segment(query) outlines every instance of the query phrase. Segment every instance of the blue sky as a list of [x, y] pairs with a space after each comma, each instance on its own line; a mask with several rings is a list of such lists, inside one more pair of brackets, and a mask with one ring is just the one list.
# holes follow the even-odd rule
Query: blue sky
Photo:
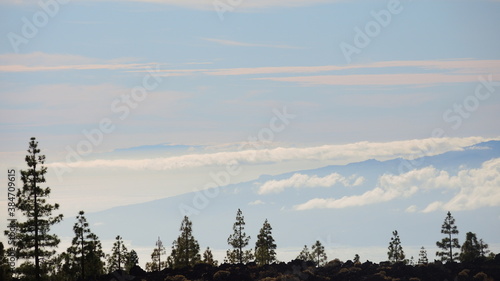
[[[0, 3], [0, 149], [2, 170], [11, 167], [24, 168], [23, 159], [30, 136], [37, 137], [51, 167], [48, 180], [67, 217], [72, 217], [79, 210], [94, 211], [176, 195], [202, 188], [210, 181], [210, 172], [232, 161], [243, 163], [244, 171], [231, 179], [233, 183], [252, 180], [263, 174], [275, 174], [335, 164], [343, 164], [375, 158], [381, 160], [425, 154], [436, 154], [499, 137], [500, 99], [500, 38], [498, 34], [500, 1], [416, 1], [331, 1], [281, 0], [203, 1], [199, 0], [103, 1], [53, 1], [7, 0]], [[351, 53], [345, 53], [342, 46], [350, 46]], [[258, 157], [248, 152], [256, 149]]]

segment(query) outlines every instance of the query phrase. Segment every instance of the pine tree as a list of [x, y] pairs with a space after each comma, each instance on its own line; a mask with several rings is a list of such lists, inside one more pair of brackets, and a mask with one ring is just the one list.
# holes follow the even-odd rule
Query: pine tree
[[163, 262], [161, 262], [161, 256], [162, 254], [166, 254], [166, 250], [164, 246], [163, 247], [163, 243], [160, 238], [159, 236], [158, 239], [155, 245], [156, 245], [156, 250], [157, 251], [152, 253], [154, 254], [156, 253], [156, 263], [158, 267], [157, 268], [158, 271], [161, 271], [161, 267], [162, 268], [166, 267], [161, 265], [163, 265]]
[[138, 265], [139, 261], [138, 255], [136, 251], [132, 249], [128, 254], [126, 260], [125, 267], [125, 271], [128, 272], [134, 267]]
[[327, 259], [327, 257], [324, 246], [323, 246], [319, 240], [317, 240], [315, 244], [312, 246], [312, 250], [311, 255], [313, 257], [313, 261], [315, 262], [317, 266], [322, 266], [326, 263]]
[[[165, 268], [167, 267], [167, 262], [172, 257], [168, 257], [167, 261], [161, 261], [160, 260], [160, 255], [165, 253], [165, 249], [163, 248], [159, 251], [158, 247], [155, 247], [151, 255], [151, 262], [147, 262], [146, 265], [146, 271], [152, 272], [155, 271], [160, 271]], [[169, 266], [173, 268], [173, 265]], [[160, 251], [164, 252], [160, 253]]]
[[203, 262], [207, 264], [209, 264], [213, 266], [217, 266], [218, 265], [218, 261], [214, 259], [213, 255], [209, 247], [207, 247], [203, 254]]
[[442, 261], [447, 261], [452, 262], [459, 256], [458, 252], [453, 253], [453, 248], [460, 248], [458, 238], [452, 238], [453, 235], [458, 235], [459, 232], [455, 224], [455, 220], [449, 211], [446, 217], [442, 226], [441, 233], [448, 236], [444, 238], [440, 241], [437, 241], [436, 244], [442, 251], [436, 251], [436, 255], [440, 257]]
[[102, 245], [97, 235], [91, 232], [87, 237], [87, 249], [86, 253], [87, 255], [85, 260], [87, 265], [86, 268], [87, 276], [90, 277], [96, 278], [104, 273], [104, 268], [105, 264], [102, 259], [106, 257], [102, 249]]
[[86, 255], [85, 251], [86, 245], [85, 241], [86, 237], [90, 232], [89, 225], [84, 215], [84, 211], [80, 211], [77, 217], [77, 221], [73, 228], [75, 235], [72, 241], [73, 246], [79, 251], [80, 258], [79, 256], [80, 263], [81, 275], [82, 279], [85, 279], [85, 259]]
[[418, 264], [420, 265], [424, 265], [428, 264], [428, 261], [427, 252], [423, 246], [422, 246], [420, 250], [419, 255]]
[[405, 257], [405, 256], [397, 230], [396, 230], [392, 232], [393, 236], [389, 244], [388, 250], [388, 260], [394, 263], [402, 261], [404, 261]]
[[298, 260], [309, 261], [313, 261], [314, 259], [311, 254], [307, 245], [304, 245], [304, 247], [297, 257]]
[[486, 258], [486, 256], [489, 252], [490, 254], [490, 250], [488, 250], [489, 246], [488, 244], [484, 243], [483, 239], [480, 239], [479, 241], [480, 255], [481, 257]]
[[227, 240], [228, 244], [234, 249], [228, 251], [227, 249], [226, 258], [229, 263], [241, 263], [239, 264], [247, 263], [254, 258], [251, 250], [243, 250], [249, 244], [250, 236], [247, 236], [244, 230], [245, 224], [244, 217], [242, 214], [242, 210], [238, 209], [236, 217], [236, 221], [233, 225], [233, 234], [230, 235]]
[[73, 261], [66, 266], [72, 268], [69, 273], [74, 277], [76, 276], [84, 279], [88, 277], [96, 277], [102, 274], [104, 265], [101, 259], [104, 255], [101, 244], [97, 236], [90, 230], [89, 225], [83, 211], [80, 211], [77, 217], [76, 216], [77, 221], [74, 225], [73, 229], [76, 236], [72, 240], [72, 245], [67, 249], [67, 253], [71, 256]]
[[63, 267], [65, 274], [74, 278], [76, 277], [84, 279], [90, 277], [96, 277], [104, 273], [104, 264], [101, 259], [105, 256], [102, 250], [101, 243], [96, 235], [91, 232], [83, 211], [80, 211], [76, 218], [77, 220], [73, 228], [75, 236], [72, 240], [72, 245], [67, 250], [64, 256], [59, 257], [60, 260], [65, 262]]
[[261, 229], [257, 238], [255, 249], [255, 260], [258, 265], [263, 265], [270, 264], [276, 261], [276, 245], [272, 236], [272, 228], [267, 219], [266, 219]]
[[112, 252], [110, 256], [108, 256], [108, 271], [111, 272], [118, 270], [122, 270], [122, 266], [124, 266], [127, 258], [128, 252], [128, 251], [123, 241], [121, 236], [118, 235], [115, 239], [116, 240], [113, 245], [111, 252], [112, 250]]
[[173, 268], [181, 268], [191, 266], [193, 266], [201, 260], [199, 252], [200, 248], [198, 243], [195, 239], [192, 234], [192, 223], [186, 215], [181, 224], [180, 230], [181, 232], [180, 236], [173, 242], [171, 255], [173, 263]]
[[470, 232], [466, 232], [466, 239], [462, 246], [461, 247], [461, 252], [459, 258], [461, 262], [472, 262], [482, 256], [481, 254], [482, 252], [481, 245], [477, 238], [475, 233]]
[[61, 214], [53, 216], [52, 212], [59, 209], [59, 204], [50, 204], [46, 201], [51, 192], [51, 188], [39, 186], [46, 182], [45, 177], [47, 169], [44, 165], [45, 159], [45, 155], [40, 155], [41, 150], [38, 147], [38, 143], [34, 137], [30, 139], [28, 153], [25, 159], [29, 169], [21, 171], [22, 188], [17, 191], [17, 201], [15, 206], [27, 220], [23, 221], [19, 220], [13, 224], [17, 229], [14, 241], [15, 254], [18, 259], [26, 260], [18, 267], [18, 271], [26, 280], [33, 279], [38, 281], [47, 275], [47, 267], [43, 267], [41, 263], [54, 255], [56, 251], [54, 250], [58, 245], [60, 241], [56, 234], [50, 234], [50, 227], [62, 221], [63, 215]]

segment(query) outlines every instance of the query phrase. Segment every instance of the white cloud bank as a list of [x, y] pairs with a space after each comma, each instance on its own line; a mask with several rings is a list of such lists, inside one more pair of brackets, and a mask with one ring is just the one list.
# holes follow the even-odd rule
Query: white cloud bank
[[361, 195], [349, 196], [345, 196], [339, 199], [331, 198], [317, 198], [310, 200], [306, 203], [295, 206], [295, 210], [304, 210], [320, 208], [337, 208], [337, 209], [349, 207], [369, 205], [372, 204], [390, 201], [400, 197], [409, 197], [418, 191], [418, 187], [414, 186], [410, 187], [401, 187], [387, 188], [377, 187], [374, 189], [366, 192]]
[[[302, 204], [295, 206], [295, 210], [303, 210], [319, 208], [342, 208], [366, 205], [385, 202], [400, 198], [406, 198], [412, 196], [420, 190], [441, 189], [447, 189], [456, 190], [451, 199], [446, 202], [436, 201], [431, 203], [420, 212], [426, 213], [439, 210], [459, 211], [460, 210], [471, 210], [483, 207], [487, 207], [500, 206], [500, 158], [496, 158], [483, 163], [481, 167], [477, 169], [463, 169], [453, 176], [447, 172], [438, 170], [431, 166], [410, 171], [401, 175], [382, 175], [378, 181], [377, 187], [360, 195], [350, 196], [346, 196], [339, 199], [331, 198], [316, 198]], [[412, 205], [406, 209], [406, 212], [417, 212], [417, 205]]]
[[[458, 192], [447, 202], [436, 201], [429, 204], [422, 212], [430, 212], [438, 210], [447, 210], [452, 211], [467, 210], [471, 210], [483, 207], [489, 207], [500, 206], [500, 157], [486, 162], [479, 169], [461, 170], [456, 176], [448, 177], [449, 187], [459, 188]], [[434, 187], [438, 187], [443, 182], [436, 182]]]
[[[215, 166], [239, 165], [248, 164], [277, 163], [287, 161], [303, 161], [307, 160], [324, 161], [332, 161], [327, 164], [346, 164], [370, 159], [385, 160], [401, 157], [407, 159], [415, 159], [420, 157], [440, 154], [450, 151], [458, 151], [467, 146], [490, 140], [490, 138], [476, 137], [468, 137], [466, 138], [435, 138], [378, 143], [374, 142], [362, 142], [339, 145], [328, 145], [298, 148], [279, 147], [266, 149], [255, 149], [199, 154], [192, 154], [170, 157], [162, 157], [147, 159], [101, 159], [89, 161], [73, 161], [50, 163], [48, 167], [93, 168], [125, 168], [139, 170], [166, 170]], [[242, 147], [259, 147], [263, 145], [259, 143], [254, 144], [246, 143]]]
[[272, 180], [268, 181], [261, 185], [257, 193], [261, 195], [265, 194], [274, 193], [278, 193], [282, 192], [287, 188], [302, 188], [309, 187], [307, 188], [322, 187], [330, 187], [339, 183], [345, 186], [357, 186], [362, 184], [366, 180], [362, 177], [358, 177], [354, 175], [348, 178], [341, 175], [337, 173], [333, 173], [324, 177], [319, 177], [315, 175], [311, 176], [298, 173], [296, 173], [289, 178], [281, 180]]

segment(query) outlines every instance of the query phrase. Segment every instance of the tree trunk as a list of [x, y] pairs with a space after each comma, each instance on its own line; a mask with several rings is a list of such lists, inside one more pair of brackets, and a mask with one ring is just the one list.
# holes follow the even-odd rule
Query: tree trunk
[[[39, 247], [38, 226], [38, 211], [37, 192], [36, 167], [36, 163], [35, 163], [33, 167], [33, 175], [32, 184], [34, 196], [34, 213], [35, 235], [35, 273], [36, 281], [40, 281], [40, 274], [39, 253]], [[33, 152], [34, 160], [36, 161], [36, 156], [35, 152]]]

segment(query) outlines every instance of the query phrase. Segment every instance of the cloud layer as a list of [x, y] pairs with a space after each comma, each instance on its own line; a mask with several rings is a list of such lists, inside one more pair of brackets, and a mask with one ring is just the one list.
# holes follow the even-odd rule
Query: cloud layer
[[[299, 205], [295, 206], [295, 210], [303, 210], [321, 208], [342, 208], [368, 205], [385, 202], [401, 198], [408, 198], [420, 191], [436, 189], [445, 189], [455, 191], [452, 197], [448, 202], [436, 201], [429, 204], [421, 211], [425, 213], [441, 210], [459, 211], [460, 210], [471, 210], [483, 207], [487, 207], [500, 206], [500, 158], [496, 158], [483, 163], [481, 167], [477, 169], [465, 169], [461, 170], [455, 175], [450, 175], [447, 171], [438, 170], [431, 166], [420, 169], [416, 169], [400, 175], [389, 175], [385, 174], [379, 177], [377, 185], [374, 189], [368, 191], [360, 195], [346, 196], [338, 199], [334, 198], [316, 198]], [[406, 212], [416, 212], [419, 208], [415, 205], [407, 207]]]
[[[331, 161], [335, 164], [344, 164], [372, 159], [382, 160], [393, 159], [398, 157], [414, 159], [424, 156], [436, 155], [449, 151], [461, 150], [468, 146], [491, 139], [481, 137], [470, 137], [466, 138], [433, 138], [417, 140], [398, 141], [381, 143], [371, 142], [363, 142], [341, 145], [328, 145], [298, 148], [280, 147], [265, 149], [253, 149], [201, 154], [192, 154], [170, 157], [163, 157], [147, 159], [101, 159], [89, 161], [65, 162], [59, 162], [48, 164], [53, 167], [90, 168], [126, 168], [140, 170], [166, 170], [215, 166], [226, 166], [228, 162], [236, 165], [247, 164], [278, 163], [285, 161], [305, 160], [322, 161]], [[262, 147], [262, 143], [246, 143], [242, 147]]]
[[311, 176], [298, 173], [296, 173], [289, 178], [281, 180], [274, 180], [268, 181], [261, 185], [257, 193], [263, 195], [261, 194], [278, 193], [283, 192], [287, 188], [306, 188], [325, 187], [329, 187], [333, 186], [337, 184], [341, 184], [344, 186], [357, 186], [362, 184], [366, 180], [362, 177], [358, 177], [354, 175], [348, 178], [341, 175], [337, 173], [333, 173], [324, 177], [319, 177], [315, 175]]

